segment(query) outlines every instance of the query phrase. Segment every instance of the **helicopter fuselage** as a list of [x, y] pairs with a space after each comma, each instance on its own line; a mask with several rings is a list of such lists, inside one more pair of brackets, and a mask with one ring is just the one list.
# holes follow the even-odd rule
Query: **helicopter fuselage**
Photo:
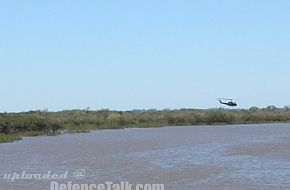
[[219, 100], [221, 104], [227, 105], [228, 106], [233, 107], [237, 106], [237, 103], [232, 101], [228, 102], [223, 102], [220, 100]]

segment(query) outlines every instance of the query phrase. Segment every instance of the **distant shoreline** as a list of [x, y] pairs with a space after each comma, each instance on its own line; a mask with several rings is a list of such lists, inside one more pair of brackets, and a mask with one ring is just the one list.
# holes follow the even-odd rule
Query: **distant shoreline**
[[261, 109], [256, 108], [235, 110], [229, 109], [215, 109], [207, 110], [191, 109], [169, 110], [145, 110], [123, 111], [99, 110], [100, 111], [78, 110], [64, 111], [58, 112], [38, 111], [34, 111], [19, 113], [0, 113], [0, 143], [6, 143], [21, 139], [26, 136], [57, 135], [63, 133], [81, 133], [88, 132], [99, 129], [112, 129], [135, 128], [152, 128], [170, 126], [185, 126], [208, 125], [222, 125], [245, 124], [257, 124], [280, 123], [290, 123], [290, 111], [288, 107], [283, 109], [271, 106]]

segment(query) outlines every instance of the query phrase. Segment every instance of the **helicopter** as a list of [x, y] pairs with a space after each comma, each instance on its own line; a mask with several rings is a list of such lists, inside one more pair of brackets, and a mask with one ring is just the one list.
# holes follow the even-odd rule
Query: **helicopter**
[[[218, 99], [220, 103], [231, 107], [236, 107], [237, 105], [237, 103], [232, 100], [234, 99], [230, 99], [220, 98]], [[223, 100], [227, 101], [225, 102], [221, 100]]]

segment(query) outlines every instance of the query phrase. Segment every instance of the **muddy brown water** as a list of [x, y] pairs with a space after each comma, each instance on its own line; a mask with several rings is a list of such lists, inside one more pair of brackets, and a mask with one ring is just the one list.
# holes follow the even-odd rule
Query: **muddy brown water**
[[[22, 179], [13, 181], [3, 178], [9, 174], [16, 173], [20, 174], [24, 171], [28, 174], [45, 174], [51, 171], [56, 174], [61, 174], [68, 171], [67, 179], [57, 180], [63, 182], [72, 181], [76, 183], [103, 183], [107, 181], [112, 181], [116, 182], [127, 181], [134, 184], [141, 183], [160, 183], [165, 184], [165, 190], [191, 190], [195, 189], [206, 190], [231, 189], [235, 190], [256, 189], [290, 189], [290, 124], [266, 124], [262, 125], [203, 126], [181, 127], [171, 127], [142, 129], [102, 130], [84, 134], [67, 134], [51, 137], [29, 137], [17, 142], [6, 144], [0, 144], [0, 190], [43, 190], [50, 189], [49, 183], [52, 179]], [[80, 169], [85, 172], [85, 177], [76, 179], [74, 172]]]

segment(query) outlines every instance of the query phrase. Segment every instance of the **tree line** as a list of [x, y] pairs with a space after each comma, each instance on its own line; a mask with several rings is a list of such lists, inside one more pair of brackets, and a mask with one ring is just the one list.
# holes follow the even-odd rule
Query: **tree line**
[[248, 109], [239, 109], [235, 110], [223, 109], [210, 109], [206, 110], [194, 109], [189, 109], [169, 110], [171, 109], [157, 110], [153, 109], [149, 110], [117, 111], [107, 110], [89, 111], [88, 109], [84, 110], [73, 110], [57, 112], [39, 111], [34, 111], [19, 113], [0, 113], [0, 142], [9, 142], [17, 139], [21, 139], [22, 136], [53, 135], [63, 132], [86, 132], [95, 129], [109, 129], [133, 127], [152, 127], [173, 126], [196, 125], [233, 124], [267, 123], [274, 122], [290, 122], [290, 111], [289, 107], [281, 108], [277, 108], [273, 106], [270, 106], [262, 109], [255, 107]]

